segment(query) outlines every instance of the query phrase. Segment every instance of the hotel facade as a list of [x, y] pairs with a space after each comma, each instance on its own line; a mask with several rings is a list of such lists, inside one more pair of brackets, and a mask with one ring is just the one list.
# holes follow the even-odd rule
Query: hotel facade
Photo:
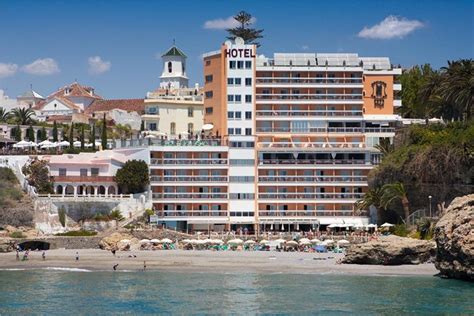
[[395, 126], [399, 118], [393, 110], [402, 104], [398, 96], [401, 86], [396, 80], [402, 69], [393, 67], [387, 57], [377, 58], [360, 57], [356, 54], [322, 54], [318, 53], [274, 54], [273, 59], [258, 55], [256, 45], [247, 45], [238, 37], [234, 42], [226, 41], [219, 50], [204, 55], [204, 126], [206, 131], [198, 138], [155, 140], [150, 143], [150, 172], [153, 204], [161, 222], [185, 230], [234, 230], [244, 226], [250, 231], [323, 229], [328, 224], [364, 225], [369, 223], [369, 211], [358, 211], [355, 207], [356, 200], [362, 198], [368, 187], [367, 174], [380, 160], [380, 153], [375, 147], [383, 137], [393, 139]]

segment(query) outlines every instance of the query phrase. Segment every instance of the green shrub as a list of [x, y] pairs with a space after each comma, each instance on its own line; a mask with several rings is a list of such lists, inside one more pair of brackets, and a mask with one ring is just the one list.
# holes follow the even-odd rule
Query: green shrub
[[20, 231], [16, 231], [11, 233], [10, 232], [10, 237], [13, 238], [25, 238], [26, 236]]
[[58, 233], [54, 235], [57, 236], [70, 236], [74, 237], [79, 236], [84, 236], [88, 237], [89, 236], [93, 236], [97, 235], [97, 232], [95, 231], [90, 231], [80, 230], [78, 231], [71, 231], [64, 233]]
[[113, 210], [109, 215], [110, 218], [119, 221], [123, 220], [125, 218], [120, 214], [122, 213], [118, 210]]
[[393, 229], [393, 234], [402, 237], [406, 237], [408, 235], [408, 231], [406, 225], [404, 224], [397, 224], [399, 225], [395, 225]]

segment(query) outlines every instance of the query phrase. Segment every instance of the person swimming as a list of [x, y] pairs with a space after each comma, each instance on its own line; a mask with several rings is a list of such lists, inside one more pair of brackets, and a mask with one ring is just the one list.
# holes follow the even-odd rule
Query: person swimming
[[118, 264], [116, 264], [113, 266], [113, 270], [116, 271], [118, 266], [120, 265]]

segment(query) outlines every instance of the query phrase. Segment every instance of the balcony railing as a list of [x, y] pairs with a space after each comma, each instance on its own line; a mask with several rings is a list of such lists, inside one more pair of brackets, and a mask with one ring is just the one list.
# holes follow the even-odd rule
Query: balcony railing
[[362, 94], [256, 94], [256, 99], [259, 100], [362, 100]]
[[261, 165], [301, 165], [309, 165], [330, 164], [334, 164], [361, 165], [370, 164], [370, 161], [355, 159], [342, 159], [326, 160], [304, 159], [259, 159], [258, 163]]
[[162, 218], [169, 217], [227, 217], [228, 215], [228, 211], [226, 210], [165, 210], [161, 211], [157, 212], [158, 217]]
[[335, 117], [333, 116], [341, 117], [345, 117], [362, 116], [364, 112], [357, 110], [256, 110], [256, 116], [262, 116], [269, 117], [267, 116], [286, 117]]
[[328, 143], [324, 142], [259, 142], [258, 144], [260, 148], [303, 148], [301, 149], [308, 148], [315, 148], [338, 149], [361, 149], [366, 148], [366, 144], [359, 142], [350, 143], [344, 142], [332, 142]]
[[226, 182], [228, 181], [228, 177], [226, 176], [150, 176], [150, 181], [153, 182]]
[[262, 217], [315, 217], [332, 216], [330, 217], [339, 216], [353, 216], [353, 210], [339, 210], [335, 211], [331, 210], [259, 210], [259, 216]]
[[208, 159], [210, 158], [197, 158], [193, 159], [189, 158], [152, 158], [151, 161], [151, 165], [227, 165], [228, 163], [228, 159], [214, 158]]
[[153, 193], [152, 196], [153, 199], [227, 199], [228, 197], [227, 193]]
[[150, 138], [145, 141], [149, 144], [147, 145], [160, 146], [225, 146], [226, 144], [225, 140], [216, 138], [214, 139], [156, 139]]
[[367, 181], [367, 176], [259, 176], [258, 179], [261, 182], [363, 182]]
[[362, 84], [362, 78], [284, 78], [260, 77], [256, 79], [256, 84]]
[[259, 193], [259, 199], [312, 199], [310, 200], [317, 199], [360, 199], [365, 195], [362, 193]]
[[114, 177], [112, 176], [69, 176], [65, 175], [67, 176], [53, 176], [54, 182], [92, 182], [97, 183], [106, 182], [110, 183], [111, 182], [115, 182]]
[[264, 133], [325, 133], [341, 133], [345, 134], [350, 133], [385, 133], [394, 132], [394, 128], [341, 128], [332, 127], [328, 128], [300, 128], [278, 127], [257, 127], [257, 132]]

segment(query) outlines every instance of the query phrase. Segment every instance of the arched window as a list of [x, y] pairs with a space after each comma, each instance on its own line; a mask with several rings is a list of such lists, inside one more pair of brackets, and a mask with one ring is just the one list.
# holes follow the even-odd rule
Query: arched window
[[188, 133], [192, 133], [194, 129], [194, 127], [193, 123], [188, 123]]
[[171, 135], [175, 135], [176, 133], [176, 123], [174, 122], [173, 121], [170, 125], [170, 133]]
[[172, 71], [172, 62], [170, 62], [172, 61], [168, 62], [168, 72], [171, 73]]

